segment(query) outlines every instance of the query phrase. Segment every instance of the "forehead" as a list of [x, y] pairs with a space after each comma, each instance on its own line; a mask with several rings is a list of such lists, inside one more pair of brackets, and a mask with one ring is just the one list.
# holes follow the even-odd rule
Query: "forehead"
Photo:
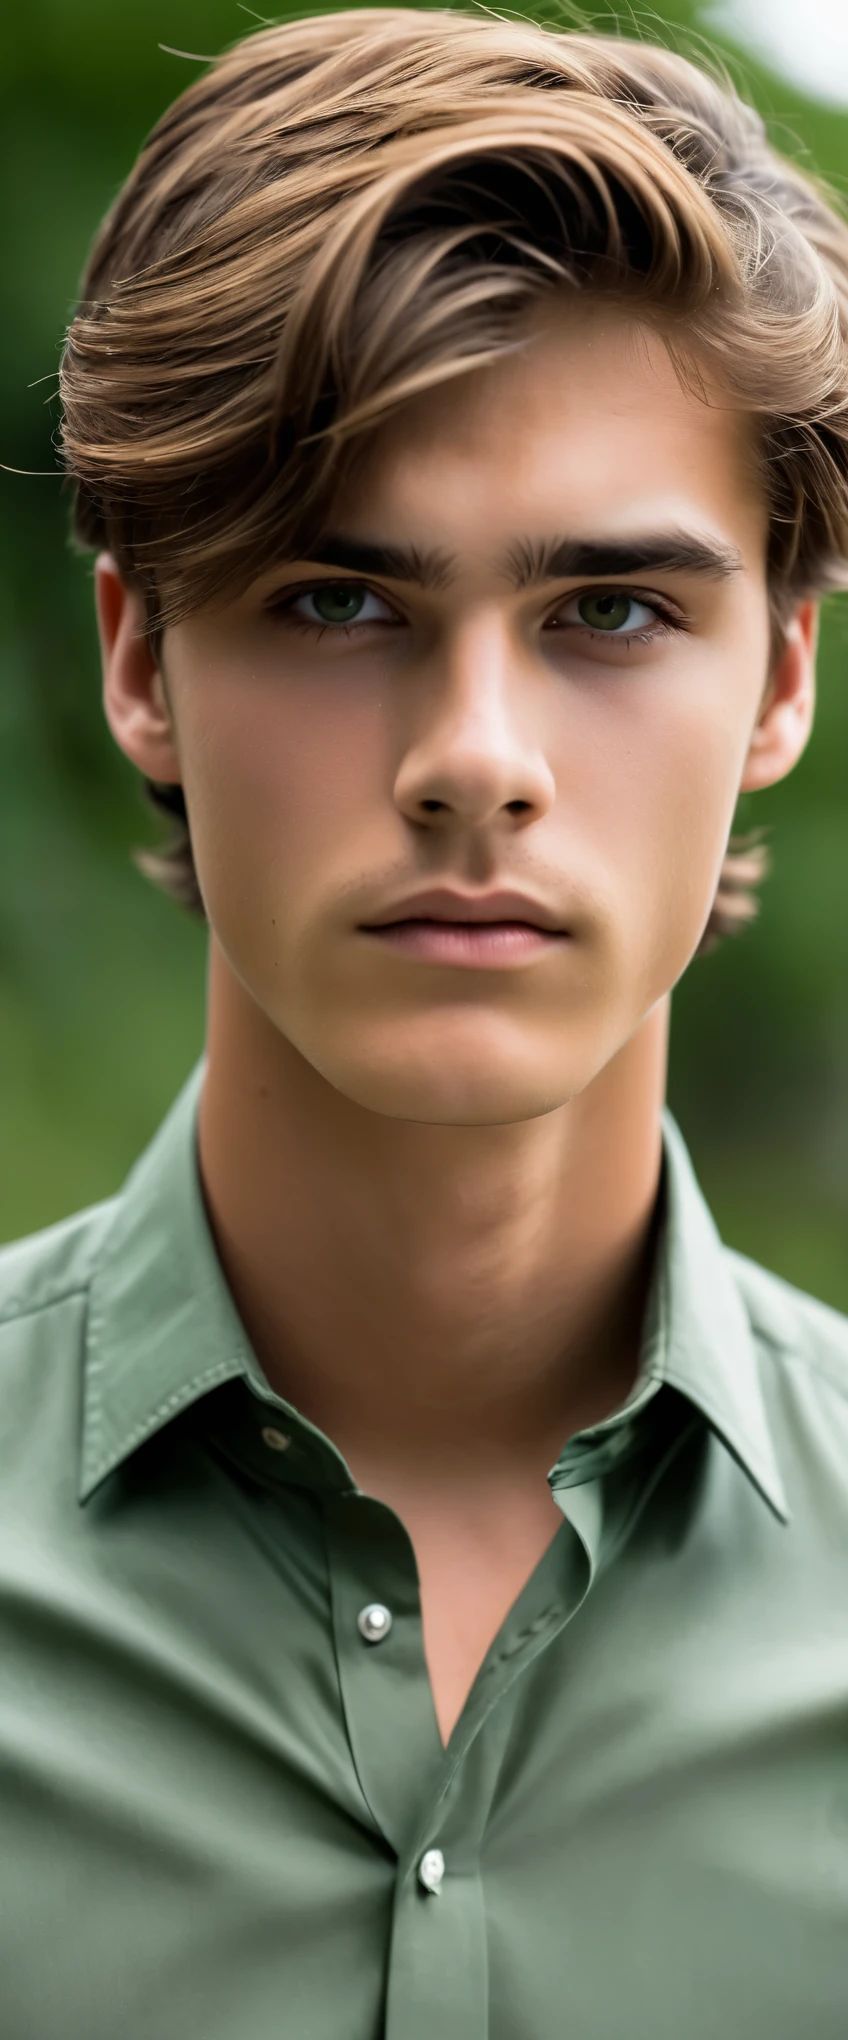
[[338, 506], [351, 530], [390, 518], [425, 536], [439, 526], [442, 541], [467, 549], [471, 533], [481, 545], [503, 531], [553, 523], [604, 532], [677, 521], [694, 513], [734, 540], [752, 564], [764, 553], [768, 515], [758, 470], [754, 422], [707, 386], [704, 397], [680, 383], [662, 334], [612, 304], [553, 302], [530, 323], [518, 350], [491, 365], [460, 375], [412, 400], [381, 426], [353, 467]]

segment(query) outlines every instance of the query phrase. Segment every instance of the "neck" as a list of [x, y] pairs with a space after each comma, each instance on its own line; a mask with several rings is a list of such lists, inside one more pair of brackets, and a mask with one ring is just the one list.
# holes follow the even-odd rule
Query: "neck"
[[565, 1105], [530, 1122], [494, 1127], [444, 1127], [401, 1121], [372, 1114], [341, 1096], [278, 1034], [236, 979], [212, 938], [207, 1059], [198, 1123], [199, 1172], [217, 1251], [251, 1343], [272, 1386], [333, 1439], [355, 1472], [377, 1452], [401, 1462], [407, 1452], [449, 1459], [471, 1434], [492, 1451], [555, 1458], [567, 1436], [615, 1409], [633, 1384], [654, 1245], [670, 1001], [663, 999], [594, 1081]]

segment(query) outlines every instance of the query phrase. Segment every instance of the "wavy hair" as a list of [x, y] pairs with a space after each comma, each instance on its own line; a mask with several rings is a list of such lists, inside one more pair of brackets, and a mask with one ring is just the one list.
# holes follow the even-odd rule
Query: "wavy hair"
[[[707, 374], [758, 422], [761, 472], [769, 510], [768, 580], [774, 649], [795, 601], [848, 584], [848, 231], [833, 193], [771, 148], [762, 121], [724, 76], [654, 44], [451, 10], [367, 8], [298, 18], [247, 36], [214, 61], [157, 122], [95, 239], [63, 353], [61, 452], [73, 492], [76, 544], [111, 551], [127, 584], [141, 591], [154, 650], [165, 628], [205, 604], [237, 596], [268, 564], [309, 551], [362, 438], [414, 394], [491, 362], [512, 348], [524, 317], [552, 289], [611, 293], [660, 323], [680, 378], [703, 394]], [[144, 780], [146, 797], [172, 830], [162, 848], [132, 851], [141, 871], [194, 915], [205, 918], [182, 788]], [[730, 840], [700, 952], [752, 919], [770, 859], [760, 830]]]

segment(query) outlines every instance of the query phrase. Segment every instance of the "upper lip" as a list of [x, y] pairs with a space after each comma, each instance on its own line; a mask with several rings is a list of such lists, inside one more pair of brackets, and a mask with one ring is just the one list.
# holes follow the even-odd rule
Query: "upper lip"
[[378, 927], [409, 919], [433, 919], [448, 922], [493, 923], [507, 921], [519, 921], [550, 932], [566, 933], [561, 921], [553, 911], [531, 896], [515, 891], [499, 890], [483, 895], [469, 895], [446, 888], [435, 888], [414, 894], [393, 903], [375, 915], [363, 926]]

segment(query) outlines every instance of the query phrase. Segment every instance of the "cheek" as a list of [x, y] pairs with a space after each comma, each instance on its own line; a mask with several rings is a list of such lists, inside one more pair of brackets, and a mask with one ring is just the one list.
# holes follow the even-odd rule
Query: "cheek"
[[380, 774], [379, 723], [366, 706], [343, 701], [339, 687], [257, 681], [255, 673], [239, 679], [228, 671], [226, 687], [208, 686], [189, 703], [182, 719], [186, 787], [198, 873], [212, 924], [219, 916], [243, 918], [247, 900], [272, 901], [271, 913], [285, 912], [287, 893], [306, 904], [307, 891], [315, 895], [329, 861], [355, 839], [360, 818], [373, 806]]
[[689, 965], [705, 928], [716, 894], [736, 803], [743, 750], [739, 731], [722, 720], [713, 703], [711, 713], [693, 711], [675, 721], [664, 742], [663, 775], [657, 802], [643, 817], [645, 847], [652, 861], [646, 879], [654, 898], [654, 954], [661, 983], [671, 987]]
[[682, 685], [673, 677], [633, 677], [629, 693], [607, 698], [609, 710], [584, 747], [575, 747], [564, 768], [565, 814], [581, 815], [584, 839], [600, 862], [598, 888], [618, 903], [619, 938], [635, 960], [642, 955], [672, 981], [692, 955], [712, 904], [734, 810], [745, 749], [745, 733], [738, 703], [731, 703], [712, 673], [702, 679], [690, 671]]

